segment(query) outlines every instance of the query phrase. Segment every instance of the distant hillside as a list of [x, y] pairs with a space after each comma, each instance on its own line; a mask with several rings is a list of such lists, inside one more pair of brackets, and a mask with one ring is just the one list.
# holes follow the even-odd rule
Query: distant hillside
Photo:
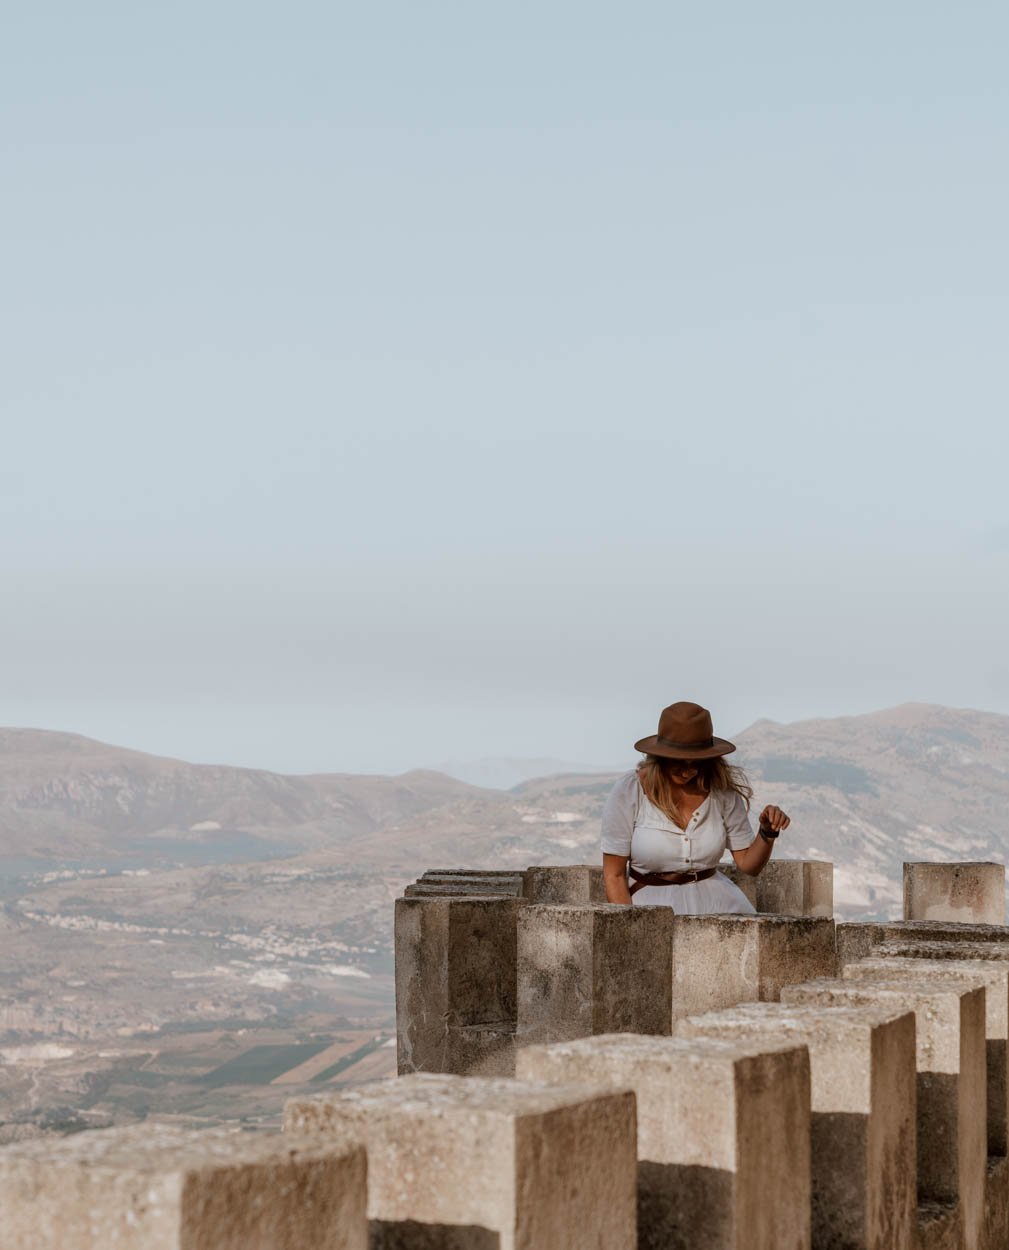
[[739, 737], [740, 761], [749, 766], [761, 800], [775, 799], [794, 816], [787, 853], [834, 860], [836, 897], [846, 908], [878, 909], [882, 903], [899, 907], [901, 862], [905, 860], [1006, 859], [1009, 826], [1009, 716], [913, 703], [862, 716], [810, 720], [784, 725], [760, 720]]
[[546, 758], [509, 758], [487, 757], [481, 759], [445, 762], [436, 766], [437, 770], [447, 775], [471, 784], [487, 788], [510, 789], [528, 780], [562, 774], [613, 774], [613, 766], [608, 767]]
[[418, 771], [395, 777], [342, 775], [286, 776], [261, 770], [191, 764], [105, 744], [78, 735], [29, 729], [4, 729], [0, 731], [0, 861], [27, 857], [45, 862], [73, 861], [111, 863], [119, 859], [184, 863], [246, 860], [326, 846], [483, 791], [438, 773]]
[[[507, 790], [479, 788], [428, 770], [391, 777], [329, 775], [291, 777], [255, 770], [189, 765], [58, 733], [0, 730], [0, 934], [5, 992], [0, 1029], [8, 1061], [0, 1064], [0, 1137], [65, 1124], [68, 1105], [119, 1121], [150, 1113], [212, 1119], [219, 1115], [276, 1116], [285, 1093], [259, 1065], [264, 1054], [305, 1056], [308, 1043], [351, 1048], [361, 1079], [388, 1072], [393, 1052], [374, 1044], [393, 1027], [393, 899], [424, 869], [455, 866], [521, 868], [528, 865], [599, 862], [599, 813], [616, 776], [571, 773], [528, 779]], [[1005, 859], [1009, 794], [1009, 717], [920, 705], [907, 705], [863, 716], [779, 724], [761, 720], [739, 735], [735, 761], [747, 767], [755, 788], [753, 815], [772, 800], [787, 808], [794, 820], [775, 854], [834, 861], [836, 912], [846, 918], [899, 914], [902, 859]], [[252, 1055], [263, 1083], [216, 1088], [202, 1078], [240, 1055]], [[342, 1048], [330, 1056], [334, 1081], [346, 1078]], [[38, 1048], [52, 1047], [53, 1063], [38, 1064]]]
[[[44, 864], [73, 859], [110, 865], [241, 863], [278, 855], [309, 857], [309, 862], [344, 863], [388, 881], [389, 888], [425, 868], [451, 866], [522, 867], [529, 864], [597, 861], [598, 821], [606, 794], [618, 774], [565, 774], [526, 781], [507, 791], [476, 787], [435, 772], [416, 771], [396, 777], [333, 775], [290, 777], [257, 770], [192, 765], [108, 746], [72, 735], [26, 730], [0, 730], [0, 860], [31, 856]], [[762, 719], [737, 736], [738, 752], [731, 759], [747, 768], [755, 787], [754, 816], [765, 802], [777, 802], [791, 812], [792, 826], [779, 843], [779, 855], [827, 858], [835, 862], [838, 909], [849, 915], [893, 910], [899, 903], [901, 861], [907, 859], [1004, 859], [1009, 819], [1009, 716], [916, 703], [865, 715], [782, 724]]]

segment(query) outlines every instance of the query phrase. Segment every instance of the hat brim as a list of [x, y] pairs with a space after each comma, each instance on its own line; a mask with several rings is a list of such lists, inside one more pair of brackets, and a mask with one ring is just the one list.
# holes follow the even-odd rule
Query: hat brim
[[635, 750], [647, 754], [674, 759], [702, 759], [715, 758], [736, 751], [735, 745], [727, 740], [713, 737], [711, 747], [701, 748], [669, 748], [660, 743], [657, 735], [652, 735], [637, 741], [634, 745]]

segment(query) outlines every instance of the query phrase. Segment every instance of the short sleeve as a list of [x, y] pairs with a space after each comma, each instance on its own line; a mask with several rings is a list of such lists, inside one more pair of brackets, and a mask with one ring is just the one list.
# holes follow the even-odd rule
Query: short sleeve
[[635, 816], [636, 794], [638, 784], [636, 770], [631, 770], [619, 779], [610, 791], [603, 809], [601, 824], [601, 848], [603, 853], [629, 857]]
[[743, 851], [750, 846], [755, 836], [744, 799], [738, 792], [730, 791], [724, 797], [722, 806], [727, 846], [732, 851]]

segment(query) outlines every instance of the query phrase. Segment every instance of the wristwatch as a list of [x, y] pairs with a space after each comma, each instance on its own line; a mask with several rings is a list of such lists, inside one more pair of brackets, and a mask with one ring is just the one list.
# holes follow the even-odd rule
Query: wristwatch
[[780, 834], [780, 830], [765, 829], [763, 826], [759, 826], [758, 832], [761, 837], [768, 841], [772, 841], [778, 838]]

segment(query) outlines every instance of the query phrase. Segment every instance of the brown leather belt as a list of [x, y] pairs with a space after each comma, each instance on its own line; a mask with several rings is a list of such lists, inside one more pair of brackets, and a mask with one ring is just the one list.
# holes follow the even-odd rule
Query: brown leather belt
[[714, 875], [717, 870], [713, 868], [697, 871], [662, 873], [641, 873], [629, 868], [629, 874], [635, 883], [629, 886], [629, 892], [632, 896], [636, 891], [646, 886], [662, 886], [686, 884], [707, 879]]

